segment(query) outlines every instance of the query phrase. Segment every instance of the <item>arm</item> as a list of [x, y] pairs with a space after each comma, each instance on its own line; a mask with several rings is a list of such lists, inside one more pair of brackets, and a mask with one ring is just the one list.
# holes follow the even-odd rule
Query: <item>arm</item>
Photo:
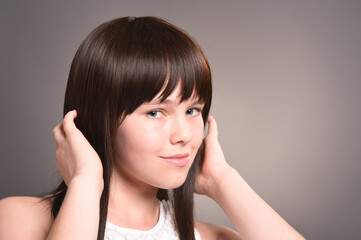
[[64, 239], [97, 239], [99, 219], [100, 199], [103, 189], [102, 166], [101, 162], [97, 154], [83, 135], [76, 127], [73, 120], [76, 116], [76, 111], [70, 111], [64, 118], [63, 122], [53, 129], [53, 133], [57, 147], [56, 152], [57, 166], [68, 188], [67, 192], [62, 205], [49, 234], [47, 240]]
[[94, 188], [94, 184], [87, 180], [79, 178], [80, 179], [73, 179], [68, 188], [64, 201], [56, 218], [47, 239], [49, 240], [62, 239], [96, 239], [97, 237], [99, 220], [99, 206], [101, 193], [98, 189]]
[[218, 142], [218, 135], [216, 123], [212, 116], [208, 120], [209, 126], [209, 130], [205, 142], [205, 154], [203, 166], [197, 177], [196, 184], [196, 192], [207, 196], [216, 201], [229, 217], [235, 226], [241, 239], [305, 239], [295, 230], [256, 193], [244, 180], [235, 169], [231, 168], [226, 162], [221, 148]]

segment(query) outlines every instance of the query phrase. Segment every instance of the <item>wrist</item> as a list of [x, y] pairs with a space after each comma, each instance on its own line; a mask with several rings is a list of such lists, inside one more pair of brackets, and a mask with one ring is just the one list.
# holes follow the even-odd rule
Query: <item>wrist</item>
[[234, 177], [240, 177], [239, 173], [233, 168], [229, 166], [228, 166], [219, 171], [210, 178], [207, 183], [207, 193], [206, 195], [216, 201], [217, 201], [217, 199], [224, 190], [228, 188], [231, 188], [232, 183], [232, 179], [234, 179]]
[[99, 178], [92, 176], [75, 176], [71, 181], [69, 184], [68, 189], [76, 189], [83, 192], [86, 192], [86, 194], [90, 194], [95, 195], [100, 197], [103, 191], [104, 185], [103, 177]]

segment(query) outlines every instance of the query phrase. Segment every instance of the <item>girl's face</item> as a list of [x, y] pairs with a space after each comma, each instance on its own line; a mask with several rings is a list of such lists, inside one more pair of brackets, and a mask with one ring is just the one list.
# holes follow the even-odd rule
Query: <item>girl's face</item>
[[180, 90], [178, 86], [168, 98], [164, 102], [160, 102], [157, 96], [151, 102], [142, 104], [131, 114], [127, 115], [117, 130], [116, 143], [116, 169], [122, 177], [133, 182], [144, 183], [158, 188], [169, 189], [177, 188], [183, 184], [197, 152], [202, 142], [204, 126], [201, 112], [204, 106], [196, 97], [192, 97], [186, 101], [180, 102], [179, 94]]

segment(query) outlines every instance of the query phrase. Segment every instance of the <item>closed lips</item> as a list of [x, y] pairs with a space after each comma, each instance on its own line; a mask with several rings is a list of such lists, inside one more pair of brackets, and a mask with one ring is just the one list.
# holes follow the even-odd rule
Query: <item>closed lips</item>
[[183, 159], [188, 157], [190, 155], [188, 154], [176, 154], [174, 155], [166, 156], [162, 156], [162, 158], [167, 159]]
[[176, 154], [174, 155], [167, 156], [163, 157], [162, 155], [161, 159], [162, 158], [168, 163], [175, 166], [182, 167], [186, 166], [188, 164], [189, 160], [189, 154]]

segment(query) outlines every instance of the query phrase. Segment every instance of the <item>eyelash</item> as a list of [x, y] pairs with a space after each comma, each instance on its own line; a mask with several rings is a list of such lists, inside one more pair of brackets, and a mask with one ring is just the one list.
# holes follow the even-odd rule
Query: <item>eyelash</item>
[[147, 115], [152, 118], [160, 118], [158, 117], [152, 116], [157, 113], [162, 113], [162, 111], [160, 110], [152, 110], [154, 111], [147, 112]]
[[[187, 115], [192, 116], [194, 116], [200, 113], [201, 111], [201, 109], [197, 108], [191, 108], [187, 110], [186, 113]], [[160, 115], [159, 117], [155, 116], [155, 115], [160, 113], [164, 115], [162, 110], [152, 110], [154, 111], [147, 112], [147, 115], [152, 118], [160, 118]], [[196, 113], [194, 114], [188, 114], [189, 112], [190, 111], [196, 111]]]
[[192, 109], [188, 109], [186, 112], [186, 115], [189, 111], [193, 110], [194, 111], [195, 109], [196, 113], [196, 114], [190, 115], [193, 116], [198, 114], [202, 111], [200, 109], [196, 108], [190, 108]]

